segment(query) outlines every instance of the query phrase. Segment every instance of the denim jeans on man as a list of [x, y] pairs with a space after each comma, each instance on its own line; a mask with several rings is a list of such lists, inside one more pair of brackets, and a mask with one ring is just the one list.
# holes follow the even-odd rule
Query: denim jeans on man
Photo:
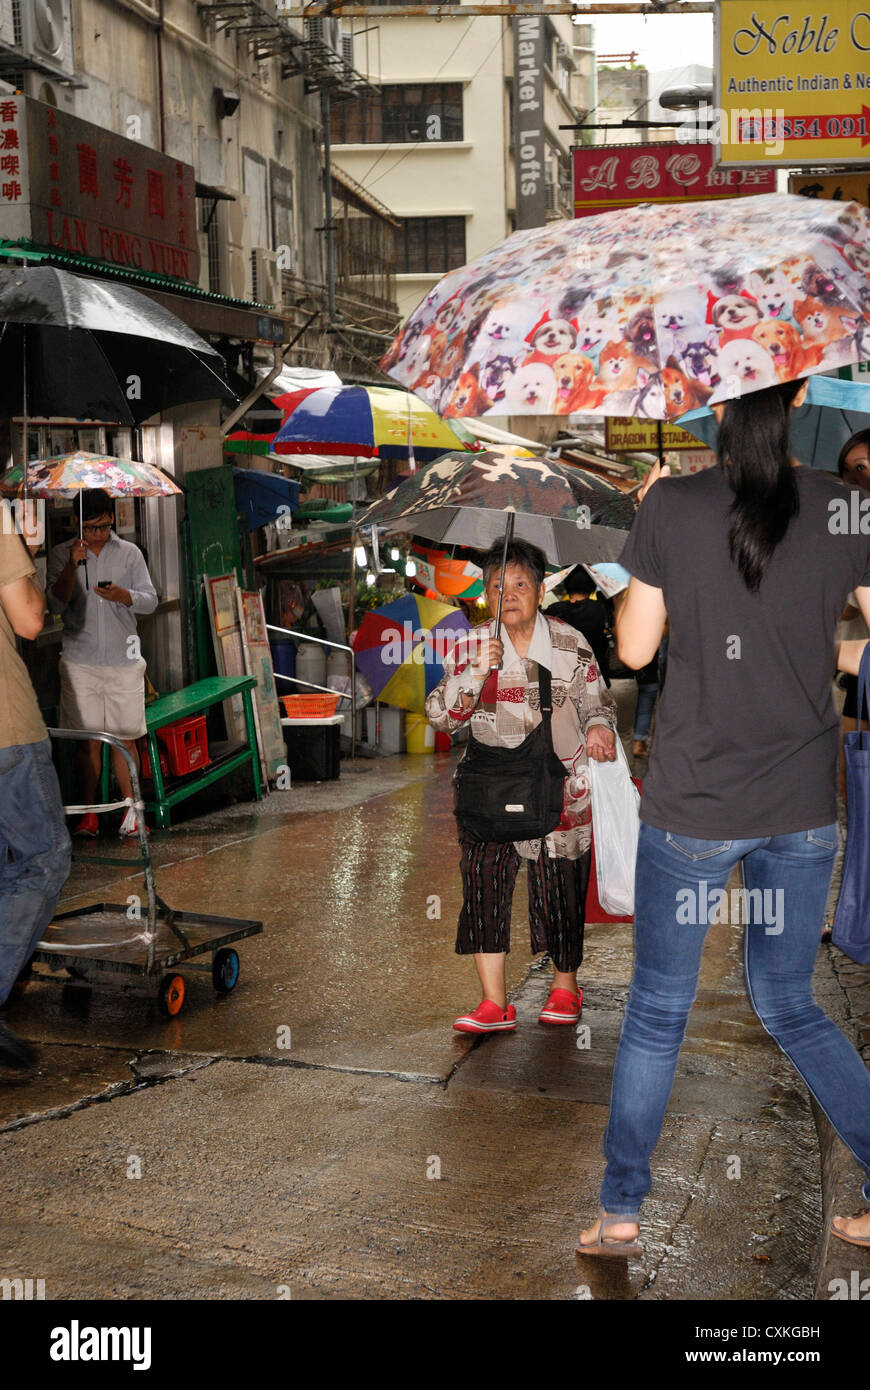
[[60, 892], [69, 873], [71, 844], [64, 820], [59, 786], [50, 751], [50, 744], [48, 740], [0, 748], [0, 1007], [5, 1002], [18, 975], [31, 956], [53, 916]]
[[[750, 1002], [765, 1028], [785, 1052], [867, 1176], [863, 1195], [870, 1198], [870, 1075], [858, 1053], [812, 998], [812, 979], [837, 843], [837, 826], [750, 840], [716, 841], [688, 838], [641, 824], [637, 859], [634, 973], [614, 1069], [610, 1115], [603, 1147], [608, 1160], [600, 1203], [608, 1213], [634, 1215], [651, 1187], [650, 1158], [659, 1138], [688, 1016], [696, 994], [702, 949], [710, 915], [715, 915], [716, 889], [724, 889], [735, 865], [742, 860], [744, 884], [752, 906], [745, 919], [745, 972]], [[699, 909], [692, 924], [692, 903]]]

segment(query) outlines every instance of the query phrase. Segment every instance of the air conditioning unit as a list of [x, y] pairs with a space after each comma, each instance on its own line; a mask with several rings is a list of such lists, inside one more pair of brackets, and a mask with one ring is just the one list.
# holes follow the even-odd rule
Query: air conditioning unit
[[307, 21], [307, 38], [318, 41], [342, 56], [342, 23], [340, 18], [321, 16], [317, 16]]
[[242, 247], [245, 242], [245, 233], [249, 212], [249, 201], [247, 195], [237, 195], [234, 199], [225, 201], [226, 213], [226, 224], [227, 240], [230, 245], [236, 247]]
[[20, 7], [21, 40], [20, 47], [25, 56], [60, 75], [73, 76], [75, 71], [74, 62], [72, 18], [72, 0], [22, 0]]
[[348, 69], [354, 70], [354, 37], [352, 33], [347, 33], [343, 32], [341, 36], [341, 50], [344, 61]]
[[243, 299], [249, 298], [249, 262], [240, 248], [226, 246], [222, 249], [221, 260], [221, 275], [222, 293], [232, 298]]
[[280, 273], [278, 269], [276, 253], [266, 248], [254, 248], [251, 255], [252, 271], [252, 298], [257, 302], [279, 306], [282, 298]]
[[13, 0], [0, 0], [0, 44], [5, 48], [18, 49], [15, 18], [15, 8]]

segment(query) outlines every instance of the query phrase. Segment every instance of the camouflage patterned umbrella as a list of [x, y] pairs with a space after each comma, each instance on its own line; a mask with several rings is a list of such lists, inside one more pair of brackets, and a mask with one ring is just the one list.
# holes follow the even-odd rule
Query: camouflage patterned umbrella
[[516, 447], [496, 447], [479, 454], [449, 453], [421, 469], [358, 517], [357, 526], [377, 525], [378, 529], [408, 532], [437, 542], [464, 545], [483, 551], [504, 538], [507, 524], [513, 518], [513, 535], [539, 547], [551, 564], [562, 566], [618, 559], [626, 540], [626, 530], [599, 523], [598, 519], [613, 497], [612, 490], [567, 466], [549, 462]]

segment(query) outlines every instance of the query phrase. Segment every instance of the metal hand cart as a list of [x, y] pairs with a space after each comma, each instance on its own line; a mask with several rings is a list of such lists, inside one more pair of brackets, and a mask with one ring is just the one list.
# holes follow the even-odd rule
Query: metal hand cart
[[[144, 819], [145, 812], [135, 760], [120, 739], [102, 732], [49, 728], [51, 738], [101, 742], [121, 751], [129, 766], [139, 849], [138, 859], [104, 855], [73, 855], [75, 862], [126, 867], [139, 863], [144, 880], [145, 902], [132, 893], [125, 904], [104, 902], [56, 913], [32, 959], [48, 965], [54, 975], [65, 971], [64, 984], [108, 986], [139, 994], [155, 994], [163, 1012], [172, 1017], [180, 1013], [185, 997], [185, 982], [176, 967], [210, 972], [215, 991], [226, 995], [234, 989], [239, 977], [239, 956], [228, 944], [262, 932], [262, 922], [170, 908], [157, 892], [148, 835]], [[130, 800], [64, 808], [67, 814], [99, 813], [130, 807]], [[211, 964], [194, 963], [192, 958], [211, 953]], [[40, 971], [39, 980], [52, 978]]]

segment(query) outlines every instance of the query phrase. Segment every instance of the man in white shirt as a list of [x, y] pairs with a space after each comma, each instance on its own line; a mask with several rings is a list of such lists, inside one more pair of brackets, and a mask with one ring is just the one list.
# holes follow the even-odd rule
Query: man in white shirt
[[[145, 734], [144, 689], [145, 660], [141, 657], [135, 615], [152, 613], [159, 602], [141, 550], [113, 533], [114, 507], [110, 495], [99, 488], [85, 493], [82, 502], [82, 536], [55, 548], [48, 571], [49, 607], [64, 616], [63, 654], [60, 665], [61, 687], [60, 723], [63, 727], [104, 731], [123, 740], [139, 766], [135, 740]], [[83, 804], [93, 805], [100, 772], [102, 744], [94, 739], [83, 744], [79, 765]], [[123, 797], [132, 797], [128, 765], [118, 750], [113, 750], [114, 771]], [[97, 814], [85, 813], [74, 834], [97, 835]], [[136, 817], [129, 807], [120, 829], [121, 836], [137, 835]]]

